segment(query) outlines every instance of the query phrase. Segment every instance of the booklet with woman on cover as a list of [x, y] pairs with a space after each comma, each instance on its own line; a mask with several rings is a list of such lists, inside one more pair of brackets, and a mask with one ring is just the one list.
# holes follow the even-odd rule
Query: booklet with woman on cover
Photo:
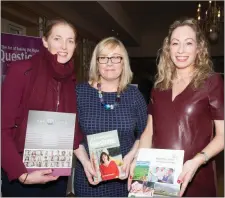
[[94, 181], [98, 182], [103, 181], [124, 177], [125, 173], [122, 170], [122, 157], [120, 149], [120, 144], [117, 130], [112, 130], [114, 131], [103, 132], [87, 136], [89, 151], [91, 162], [93, 167], [96, 171], [98, 176], [94, 177]]

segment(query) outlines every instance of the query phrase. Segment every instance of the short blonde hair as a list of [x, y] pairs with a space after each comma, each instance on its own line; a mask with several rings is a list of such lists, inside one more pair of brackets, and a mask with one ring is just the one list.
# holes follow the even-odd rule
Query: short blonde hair
[[176, 69], [174, 64], [170, 56], [170, 44], [171, 36], [174, 30], [179, 27], [186, 26], [191, 27], [195, 33], [196, 35], [197, 44], [198, 52], [195, 61], [195, 69], [193, 78], [191, 83], [193, 88], [199, 88], [207, 77], [213, 72], [213, 67], [212, 69], [213, 64], [209, 56], [208, 45], [207, 41], [196, 20], [191, 18], [185, 18], [187, 19], [177, 20], [170, 26], [168, 36], [164, 39], [163, 46], [160, 52], [159, 57], [158, 70], [154, 87], [159, 89], [162, 90], [166, 90], [172, 88], [172, 81], [174, 78], [176, 74]]
[[110, 47], [110, 49], [114, 49], [118, 46], [119, 46], [122, 52], [123, 62], [123, 68], [121, 76], [120, 75], [119, 91], [123, 91], [131, 81], [132, 80], [133, 74], [131, 70], [130, 65], [129, 59], [127, 51], [125, 47], [121, 41], [114, 37], [109, 37], [100, 41], [96, 46], [93, 52], [90, 64], [89, 77], [89, 81], [91, 81], [91, 83], [98, 82], [100, 78], [100, 76], [98, 66], [97, 59], [101, 52], [105, 47]]

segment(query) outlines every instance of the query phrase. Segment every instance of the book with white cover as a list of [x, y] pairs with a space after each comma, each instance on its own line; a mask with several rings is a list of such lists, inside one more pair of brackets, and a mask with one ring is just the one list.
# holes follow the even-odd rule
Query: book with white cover
[[65, 113], [45, 111], [40, 111], [30, 110], [29, 112], [27, 126], [25, 144], [23, 157], [23, 161], [29, 173], [36, 170], [50, 169], [54, 170], [53, 171], [52, 175], [57, 176], [67, 176], [71, 175], [72, 162], [73, 150], [73, 145], [75, 132], [75, 128], [76, 114], [72, 113]]
[[184, 155], [184, 150], [155, 149], [151, 149], [143, 148], [139, 150], [137, 159], [130, 191], [128, 197], [142, 197], [165, 196], [179, 196], [180, 188], [180, 184], [177, 183], [178, 177], [182, 171]]
[[97, 173], [97, 177], [94, 177], [94, 181], [98, 182], [124, 177], [125, 174], [122, 170], [122, 164], [123, 164], [121, 151], [120, 150], [120, 144], [117, 130], [111, 130], [113, 131], [103, 132], [99, 133], [90, 135], [87, 136], [87, 140], [89, 149], [90, 159], [93, 167], [96, 171]]

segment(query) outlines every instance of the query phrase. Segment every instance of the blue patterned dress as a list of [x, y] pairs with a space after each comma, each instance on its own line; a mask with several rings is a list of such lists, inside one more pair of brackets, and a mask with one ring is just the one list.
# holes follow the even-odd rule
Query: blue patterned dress
[[[118, 106], [111, 110], [107, 110], [101, 105], [97, 90], [89, 85], [89, 83], [86, 83], [77, 85], [77, 100], [80, 126], [84, 134], [88, 135], [117, 129], [123, 158], [131, 149], [136, 139], [138, 139], [146, 126], [147, 120], [147, 108], [146, 103], [141, 93], [136, 87], [129, 85], [125, 91], [121, 95], [121, 100]], [[75, 196], [80, 197], [128, 197], [127, 184], [127, 180], [121, 180], [117, 179], [101, 182], [97, 186], [90, 185], [87, 179], [82, 166], [78, 160], [76, 163], [74, 183]], [[104, 101], [108, 104], [115, 104], [116, 92], [103, 92]], [[85, 141], [83, 144], [88, 152], [87, 142]]]

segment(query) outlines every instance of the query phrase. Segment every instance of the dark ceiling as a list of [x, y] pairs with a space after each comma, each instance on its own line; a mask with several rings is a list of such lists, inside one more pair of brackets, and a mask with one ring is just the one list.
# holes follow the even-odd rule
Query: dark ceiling
[[197, 4], [195, 1], [161, 1], [133, 1], [127, 2], [123, 1], [125, 2], [120, 2], [120, 3], [129, 16], [137, 27], [138, 27], [143, 31], [145, 31], [154, 28], [160, 28], [161, 30], [161, 25], [163, 24], [167, 26], [166, 29], [168, 28], [169, 24], [173, 23], [172, 22], [180, 17], [186, 16], [190, 17], [194, 17], [196, 16], [196, 12]]
[[[28, 1], [30, 2], [17, 1], [11, 2], [3, 1], [2, 6], [2, 16], [9, 18], [9, 15], [12, 20], [17, 18], [21, 18], [21, 20], [25, 25], [26, 19], [19, 16], [26, 14], [23, 8], [29, 8], [27, 19], [27, 24], [31, 25], [32, 21], [38, 21], [36, 16], [44, 16], [48, 18], [56, 15], [61, 16], [73, 22], [78, 28], [81, 34], [90, 38], [90, 39], [98, 41], [104, 37], [113, 36], [117, 36], [124, 42], [126, 46], [140, 46], [142, 36], [150, 31], [166, 33], [170, 24], [175, 20], [181, 17], [196, 17], [197, 1], [112, 1], [108, 2], [96, 1]], [[203, 7], [208, 7], [208, 2], [201, 1]], [[224, 5], [223, 1], [219, 2], [219, 4]]]
[[[131, 22], [133, 26], [137, 29], [141, 36], [144, 32], [149, 31], [156, 28], [159, 32], [163, 31], [167, 31], [170, 24], [175, 20], [183, 16], [194, 17], [196, 16], [196, 12], [197, 4], [195, 1], [186, 1], [182, 2], [168, 1], [121, 1], [117, 2], [119, 3]], [[137, 46], [139, 45], [130, 35], [126, 30], [122, 27], [100, 6], [98, 2], [94, 1], [75, 1], [73, 2], [66, 2], [69, 6], [74, 8], [79, 14], [87, 20], [96, 25], [106, 30], [106, 36], [117, 36], [116, 32], [119, 34], [119, 38], [128, 46]], [[116, 31], [112, 32], [112, 29]]]

